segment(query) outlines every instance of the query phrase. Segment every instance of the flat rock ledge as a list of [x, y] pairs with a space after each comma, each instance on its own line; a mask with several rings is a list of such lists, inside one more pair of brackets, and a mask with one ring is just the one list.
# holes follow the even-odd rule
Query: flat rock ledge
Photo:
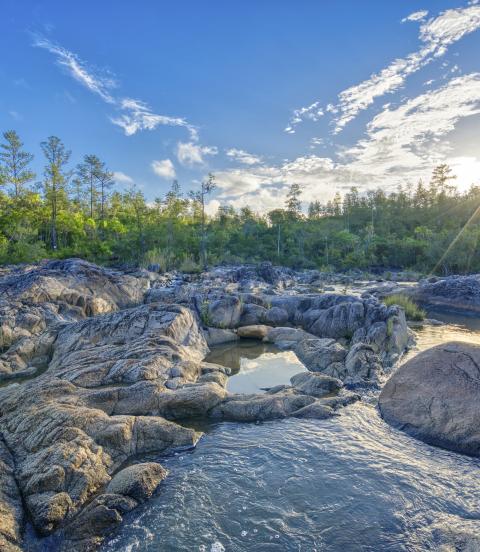
[[[61, 534], [51, 549], [93, 551], [126, 514], [156, 491], [167, 474], [159, 462], [142, 462], [142, 456], [157, 457], [178, 449], [194, 447], [201, 434], [189, 427], [188, 420], [202, 418], [248, 422], [278, 419], [289, 417], [323, 419], [335, 416], [341, 408], [359, 399], [358, 395], [346, 389], [343, 385], [376, 384], [383, 375], [383, 367], [394, 362], [406, 347], [409, 336], [402, 309], [342, 295], [283, 295], [288, 283], [295, 282], [295, 274], [264, 265], [257, 270], [215, 274], [216, 288], [208, 274], [196, 284], [180, 279], [175, 286], [146, 270], [128, 274], [104, 269], [74, 258], [30, 267], [8, 269], [0, 275], [0, 379], [36, 375], [29, 380], [0, 387], [0, 550], [23, 551], [22, 537], [27, 518], [42, 538]], [[225, 388], [230, 369], [204, 361], [209, 345], [245, 337], [262, 339], [283, 348], [292, 348], [310, 371], [294, 376], [289, 385], [277, 386], [260, 395], [229, 394]], [[251, 277], [261, 278], [260, 293], [252, 293]], [[250, 291], [239, 291], [239, 279]]]
[[379, 406], [382, 417], [390, 424], [429, 444], [473, 456], [480, 456], [480, 346], [461, 342], [449, 342], [424, 351], [400, 367], [387, 382], [380, 395]]

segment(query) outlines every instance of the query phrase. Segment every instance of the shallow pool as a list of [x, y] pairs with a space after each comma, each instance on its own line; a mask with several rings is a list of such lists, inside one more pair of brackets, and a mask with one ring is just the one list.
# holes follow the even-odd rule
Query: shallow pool
[[261, 393], [267, 388], [282, 384], [289, 384], [291, 376], [306, 370], [304, 366], [293, 351], [282, 351], [273, 345], [264, 343], [257, 340], [242, 340], [234, 343], [215, 347], [206, 358], [207, 361], [231, 368], [232, 374], [227, 383], [227, 390], [232, 393]]

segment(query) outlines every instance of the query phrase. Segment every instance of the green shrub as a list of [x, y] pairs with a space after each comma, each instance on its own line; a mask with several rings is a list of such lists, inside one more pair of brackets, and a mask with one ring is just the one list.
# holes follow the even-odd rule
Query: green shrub
[[408, 297], [404, 295], [399, 294], [395, 294], [385, 298], [383, 301], [387, 306], [397, 305], [403, 308], [405, 312], [407, 319], [417, 321], [423, 321], [426, 317], [426, 312], [417, 305], [413, 300]]
[[179, 266], [179, 271], [187, 273], [200, 273], [202, 270], [200, 264], [196, 262], [193, 256], [188, 256], [183, 259]]
[[151, 265], [159, 265], [159, 272], [165, 272], [169, 269], [167, 255], [160, 249], [156, 247], [149, 250], [143, 255], [143, 258], [140, 264], [143, 268], [147, 268]]

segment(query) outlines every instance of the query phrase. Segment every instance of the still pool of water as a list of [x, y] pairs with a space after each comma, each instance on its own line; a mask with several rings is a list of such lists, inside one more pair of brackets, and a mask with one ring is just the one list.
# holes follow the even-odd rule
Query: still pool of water
[[[342, 416], [329, 420], [301, 420], [291, 419], [255, 424], [219, 423], [209, 427], [194, 451], [159, 459], [170, 471], [155, 497], [127, 516], [123, 525], [103, 546], [102, 552], [203, 552], [317, 552], [321, 551], [362, 552], [435, 552], [474, 551], [480, 548], [445, 547], [445, 532], [469, 529], [480, 535], [480, 460], [471, 458], [426, 445], [385, 424], [374, 405], [357, 403], [342, 410]], [[457, 318], [442, 327], [426, 327], [419, 331], [417, 351], [450, 339], [461, 339], [480, 342], [478, 320]], [[265, 351], [253, 357], [243, 350], [232, 354], [232, 369], [241, 368], [243, 358], [258, 361], [274, 351]]]
[[306, 369], [293, 351], [282, 351], [273, 345], [260, 342], [256, 340], [241, 340], [232, 344], [215, 347], [206, 358], [206, 361], [228, 367], [232, 371], [227, 383], [227, 390], [232, 393], [262, 393], [266, 388], [289, 383], [292, 376]]

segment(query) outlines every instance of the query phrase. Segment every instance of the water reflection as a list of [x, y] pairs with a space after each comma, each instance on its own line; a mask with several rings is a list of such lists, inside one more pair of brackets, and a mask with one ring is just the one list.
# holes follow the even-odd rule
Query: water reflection
[[241, 340], [234, 343], [213, 348], [205, 360], [214, 363], [231, 368], [232, 374], [227, 383], [227, 391], [234, 393], [258, 393], [269, 387], [282, 384], [289, 384], [291, 376], [305, 370], [304, 366], [299, 360], [293, 351], [282, 351], [273, 345], [260, 342], [256, 340]]

